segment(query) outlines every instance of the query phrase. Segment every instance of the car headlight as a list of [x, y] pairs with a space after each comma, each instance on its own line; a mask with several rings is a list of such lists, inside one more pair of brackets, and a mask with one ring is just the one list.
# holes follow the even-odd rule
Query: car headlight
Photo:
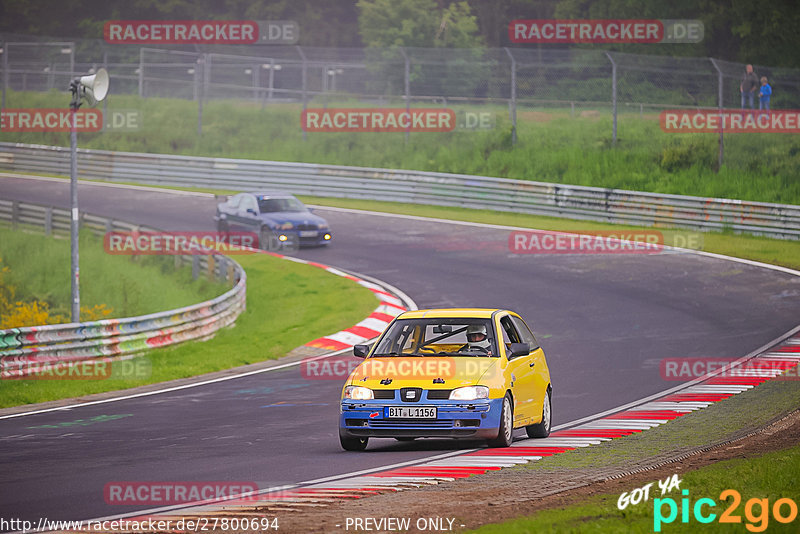
[[326, 223], [322, 223], [318, 224], [318, 229], [321, 230], [327, 230], [329, 227], [330, 226]]
[[294, 228], [294, 225], [290, 222], [285, 222], [282, 224], [278, 225], [278, 228], [282, 230], [290, 230]]
[[489, 388], [485, 386], [469, 386], [454, 389], [451, 393], [449, 397], [450, 400], [460, 400], [465, 401], [481, 399], [487, 399], [489, 396]]
[[369, 400], [374, 399], [374, 395], [372, 390], [368, 388], [361, 386], [346, 386], [344, 393], [344, 398], [354, 400]]

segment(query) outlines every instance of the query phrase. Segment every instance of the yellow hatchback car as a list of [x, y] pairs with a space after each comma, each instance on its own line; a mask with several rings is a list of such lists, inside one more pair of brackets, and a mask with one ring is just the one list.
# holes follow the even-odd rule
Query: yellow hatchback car
[[513, 429], [525, 427], [529, 437], [546, 437], [550, 434], [552, 385], [545, 355], [530, 329], [519, 315], [509, 310], [491, 309], [432, 309], [406, 312], [395, 318], [373, 346], [355, 345], [354, 355], [365, 359], [349, 376], [342, 392], [339, 431], [341, 445], [346, 450], [357, 451], [366, 449], [370, 437], [393, 438], [403, 441], [424, 437], [486, 439], [491, 447], [506, 447], [511, 444]]

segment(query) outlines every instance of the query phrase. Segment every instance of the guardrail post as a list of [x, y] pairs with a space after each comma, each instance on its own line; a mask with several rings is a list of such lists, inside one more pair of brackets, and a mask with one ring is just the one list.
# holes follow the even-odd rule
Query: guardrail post
[[[722, 71], [717, 64], [716, 60], [712, 58], [709, 58], [711, 62], [718, 74], [718, 108], [721, 114], [723, 108], [723, 75]], [[723, 128], [720, 127], [719, 131], [718, 148], [718, 166], [717, 173], [721, 168], [723, 163], [724, 149], [724, 137]], [[723, 121], [720, 121], [721, 126]]]
[[[302, 100], [303, 112], [305, 112], [307, 108], [307, 59], [303, 51], [301, 46], [297, 45], [296, 48], [302, 60]], [[303, 141], [307, 141], [307, 132], [301, 127], [302, 131], [302, 135]]]
[[4, 110], [6, 106], [6, 93], [8, 85], [8, 42], [4, 42], [2, 50], [2, 67], [3, 71], [2, 92], [2, 101], [0, 104], [0, 110]]
[[[404, 69], [405, 101], [406, 99], [406, 111], [408, 115], [410, 111], [410, 61], [403, 48], [401, 46], [400, 51], [403, 56], [405, 64]], [[405, 137], [405, 143], [408, 143], [409, 137], [410, 121], [408, 121], [409, 126], [406, 128]]]
[[216, 263], [215, 258], [212, 254], [207, 257], [207, 275], [209, 280], [212, 281], [214, 280], [215, 270]]
[[200, 266], [200, 257], [197, 255], [193, 255], [192, 258], [192, 278], [193, 280], [197, 280], [199, 276]]
[[270, 58], [270, 68], [269, 79], [268, 96], [268, 100], [271, 102], [273, 98], [274, 84], [275, 60], [274, 58]]
[[139, 60], [138, 79], [138, 95], [140, 98], [144, 96], [144, 48], [140, 48]]
[[202, 54], [197, 61], [197, 70], [199, 70], [202, 77], [202, 81], [199, 86], [198, 97], [198, 105], [197, 134], [199, 138], [202, 134], [202, 125], [203, 103], [206, 90], [206, 65], [208, 54]]
[[517, 124], [516, 101], [517, 92], [516, 91], [516, 61], [511, 52], [506, 46], [504, 49], [511, 60], [511, 72], [510, 103], [510, 117], [512, 124], [512, 146], [516, 145], [517, 139]]
[[605, 52], [612, 65], [612, 111], [613, 115], [612, 138], [612, 145], [615, 145], [617, 140], [617, 64], [613, 59], [609, 52]]
[[19, 213], [20, 208], [18, 201], [12, 201], [11, 220], [12, 228], [16, 228], [18, 223]]
[[46, 208], [45, 215], [44, 228], [46, 236], [50, 236], [53, 230], [52, 225], [53, 209], [50, 205]]

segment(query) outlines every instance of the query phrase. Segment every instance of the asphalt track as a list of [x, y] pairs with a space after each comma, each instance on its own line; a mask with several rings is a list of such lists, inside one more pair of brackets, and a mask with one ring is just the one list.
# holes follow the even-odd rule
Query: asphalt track
[[[299, 251], [297, 256], [373, 276], [404, 290], [421, 308], [463, 306], [511, 308], [528, 320], [546, 352], [554, 384], [554, 424], [560, 424], [616, 407], [677, 385], [660, 377], [659, 360], [669, 357], [740, 357], [796, 326], [800, 311], [800, 278], [779, 271], [688, 253], [633, 255], [522, 255], [508, 253], [508, 230], [337, 210], [317, 209], [331, 224], [335, 238], [330, 247]], [[340, 381], [303, 379], [296, 367], [183, 390], [104, 404], [0, 420], [0, 518], [86, 519], [157, 507], [157, 503], [134, 507], [106, 505], [103, 486], [114, 481], [249, 481], [265, 487], [295, 483], [427, 457], [474, 444], [435, 439], [403, 443], [373, 439], [366, 453], [341, 452], [335, 428]], [[82, 211], [172, 230], [213, 230], [214, 198], [81, 184], [79, 201]], [[0, 198], [68, 207], [68, 183], [0, 177]]]

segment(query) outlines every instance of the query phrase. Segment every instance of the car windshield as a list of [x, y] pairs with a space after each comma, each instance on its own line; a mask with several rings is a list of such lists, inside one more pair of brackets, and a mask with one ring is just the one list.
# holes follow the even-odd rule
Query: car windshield
[[299, 212], [306, 211], [305, 206], [300, 201], [295, 198], [276, 198], [258, 197], [259, 207], [261, 213], [284, 212]]
[[429, 319], [406, 319], [395, 321], [381, 338], [371, 357], [418, 356], [416, 357], [433, 356], [492, 357], [499, 355], [490, 319], [442, 318], [431, 318]]

